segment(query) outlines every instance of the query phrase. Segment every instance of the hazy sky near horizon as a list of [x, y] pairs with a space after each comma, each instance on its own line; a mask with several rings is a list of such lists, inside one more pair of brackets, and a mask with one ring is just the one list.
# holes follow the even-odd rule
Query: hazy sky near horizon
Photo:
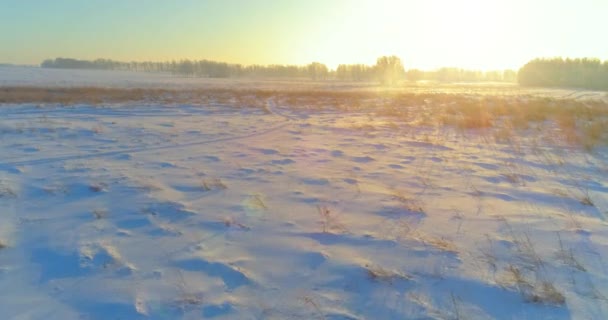
[[65, 57], [85, 59], [106, 58], [123, 61], [207, 59], [247, 64], [304, 64], [319, 60], [332, 68], [341, 63], [360, 63], [373, 64], [378, 56], [393, 54], [400, 56], [407, 68], [430, 69], [443, 66], [483, 69], [518, 68], [530, 59], [537, 57], [595, 57], [608, 60], [608, 41], [604, 41], [607, 28], [608, 0], [305, 0], [80, 0], [0, 0], [0, 62], [23, 64], [38, 64], [46, 58]]

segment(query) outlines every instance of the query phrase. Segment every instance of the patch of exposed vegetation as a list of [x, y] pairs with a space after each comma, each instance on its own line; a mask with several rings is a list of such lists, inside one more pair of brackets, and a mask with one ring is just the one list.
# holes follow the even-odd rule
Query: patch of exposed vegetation
[[227, 186], [221, 179], [217, 178], [210, 178], [208, 179], [203, 179], [201, 182], [201, 188], [205, 191], [219, 190], [223, 190], [227, 189]]
[[99, 192], [103, 192], [107, 191], [107, 184], [103, 183], [93, 183], [89, 185], [89, 190], [92, 192], [98, 193]]
[[412, 276], [404, 273], [386, 269], [382, 267], [378, 266], [374, 266], [366, 265], [365, 267], [367, 274], [370, 279], [374, 281], [392, 283], [397, 280], [412, 280], [413, 278]]
[[318, 213], [321, 219], [322, 232], [325, 233], [338, 232], [342, 232], [346, 231], [346, 227], [340, 222], [337, 215], [326, 206], [322, 205], [318, 205], [317, 208]]

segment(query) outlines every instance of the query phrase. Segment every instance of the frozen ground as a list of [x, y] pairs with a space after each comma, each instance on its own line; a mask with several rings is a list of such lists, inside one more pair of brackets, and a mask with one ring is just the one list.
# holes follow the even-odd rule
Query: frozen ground
[[[425, 108], [418, 99], [392, 100], [367, 96], [352, 106], [330, 107], [332, 94], [316, 100], [313, 92], [260, 99], [245, 92], [233, 97], [184, 99], [189, 102], [102, 104], [0, 104], [0, 289], [0, 319], [508, 319], [605, 319], [608, 314], [608, 223], [608, 151], [601, 145], [590, 153], [563, 140], [559, 130], [571, 128], [566, 118], [560, 128], [548, 124], [517, 131], [507, 128], [465, 130], [427, 124], [446, 116], [439, 114]], [[186, 89], [215, 88], [302, 90], [379, 90], [371, 86], [356, 84], [178, 78], [163, 74], [0, 67], [0, 86], [85, 86]], [[532, 95], [584, 99], [606, 99], [606, 93], [564, 90], [522, 89], [515, 86], [423, 85], [406, 88], [415, 93], [456, 93], [460, 95]]]
[[518, 146], [490, 141], [477, 134], [427, 128], [369, 112], [306, 111], [269, 100], [266, 109], [246, 108], [210, 103], [202, 105], [3, 105], [0, 110], [0, 319], [488, 319], [605, 319], [608, 314], [608, 229], [605, 219], [608, 206], [608, 158], [604, 148], [590, 154], [574, 148], [538, 146], [524, 136]]

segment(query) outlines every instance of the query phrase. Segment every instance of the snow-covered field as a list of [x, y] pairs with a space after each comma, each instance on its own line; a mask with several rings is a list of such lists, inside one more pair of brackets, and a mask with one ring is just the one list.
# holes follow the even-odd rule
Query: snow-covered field
[[[195, 89], [230, 89], [281, 90], [290, 91], [307, 89], [312, 90], [357, 91], [375, 91], [379, 89], [376, 83], [358, 82], [323, 81], [312, 81], [308, 79], [288, 79], [238, 78], [234, 79], [186, 77], [162, 73], [121, 71], [62, 69], [52, 69], [33, 67], [0, 66], [0, 87], [13, 87], [17, 86], [61, 88], [74, 87], [131, 88], [188, 90]], [[407, 84], [408, 91], [415, 93], [445, 93], [493, 95], [517, 95], [532, 94], [536, 96], [599, 99], [608, 100], [608, 93], [599, 91], [560, 89], [532, 88], [521, 88], [511, 83], [458, 83], [454, 84], [446, 83], [441, 84], [424, 82], [420, 82], [416, 84]]]
[[0, 319], [503, 319], [605, 319], [608, 314], [608, 211], [608, 153], [604, 146], [592, 152], [563, 145], [537, 145], [533, 136], [520, 136], [517, 144], [500, 142], [476, 131], [431, 127], [365, 109], [300, 108], [269, 98], [261, 109], [221, 103], [181, 104], [132, 103], [107, 105], [3, 104], [0, 112]]
[[[33, 67], [0, 66], [0, 86], [76, 87], [134, 88], [192, 89], [197, 88], [245, 88], [268, 89], [302, 87], [325, 87], [327, 83], [293, 79], [289, 80], [273, 79], [234, 79], [187, 77], [163, 73], [123, 71], [64, 69], [52, 69]], [[345, 82], [332, 84], [329, 86], [347, 89], [363, 85]]]

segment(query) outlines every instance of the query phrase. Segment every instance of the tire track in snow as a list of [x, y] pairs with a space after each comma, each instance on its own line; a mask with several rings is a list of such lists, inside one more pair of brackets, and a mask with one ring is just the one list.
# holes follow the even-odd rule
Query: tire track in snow
[[118, 150], [103, 152], [99, 152], [88, 154], [76, 154], [28, 160], [8, 162], [0, 163], [0, 170], [3, 167], [26, 166], [45, 164], [73, 160], [91, 159], [94, 158], [115, 156], [125, 153], [135, 153], [153, 151], [177, 149], [222, 142], [236, 141], [266, 135], [284, 128], [292, 123], [293, 118], [275, 111], [274, 101], [269, 100], [269, 107], [267, 108], [270, 114], [284, 118], [286, 120], [281, 123], [264, 130], [244, 135], [222, 138], [178, 144], [174, 144], [162, 146], [134, 148], [127, 148]]

